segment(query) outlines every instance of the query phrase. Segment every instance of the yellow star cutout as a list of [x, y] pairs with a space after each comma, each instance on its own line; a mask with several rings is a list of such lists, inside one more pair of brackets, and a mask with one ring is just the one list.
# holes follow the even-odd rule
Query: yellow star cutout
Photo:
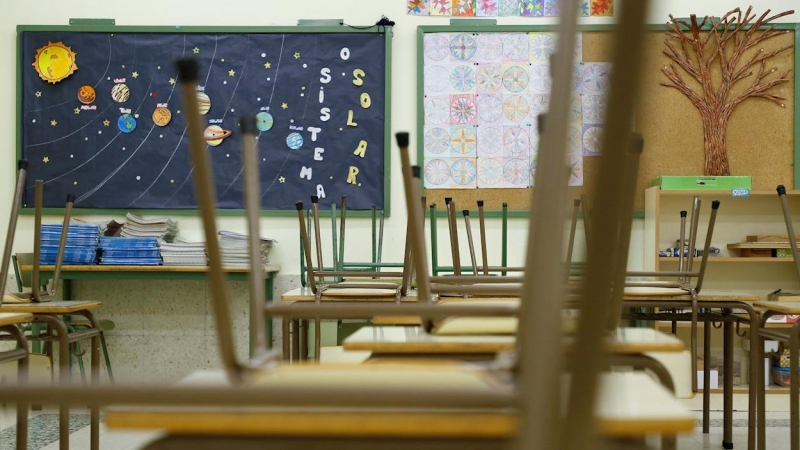
[[281, 108], [285, 110], [286, 109], [288, 109], [288, 104], [286, 103], [282, 103]]
[[37, 91], [35, 94], [36, 97], [39, 98], [43, 95], [42, 94], [41, 91]]
[[46, 164], [47, 163], [49, 163], [49, 157], [44, 157], [42, 161]]
[[103, 121], [103, 125], [105, 126], [109, 126], [110, 125], [110, 121], [106, 119], [106, 120]]
[[294, 54], [294, 58], [297, 59], [298, 59], [302, 56], [301, 55], [299, 52], [295, 52]]
[[198, 54], [200, 51], [201, 50], [197, 47], [195, 47], [194, 49], [193, 47], [193, 52], [194, 54]]
[[176, 81], [174, 78], [170, 78], [169, 80], [169, 84], [172, 85], [173, 85], [177, 82]]
[[266, 69], [270, 69], [271, 68], [271, 64], [270, 62], [266, 62], [264, 65]]
[[281, 183], [285, 183], [285, 178], [286, 177], [280, 176], [278, 180], [280, 184]]
[[135, 79], [139, 77], [139, 75], [137, 71], [134, 71], [131, 76]]
[[235, 72], [232, 68], [231, 71], [230, 69], [228, 73], [229, 75], [229, 76], [233, 77], [235, 74]]
[[57, 121], [55, 120], [51, 120], [51, 126], [55, 126], [57, 125]]
[[79, 108], [75, 108], [74, 110], [74, 114], [80, 114], [80, 110]]

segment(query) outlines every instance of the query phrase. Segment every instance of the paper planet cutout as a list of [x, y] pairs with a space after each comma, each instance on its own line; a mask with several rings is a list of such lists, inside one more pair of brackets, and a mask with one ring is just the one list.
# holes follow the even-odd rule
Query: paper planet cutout
[[296, 132], [293, 132], [287, 136], [286, 141], [287, 145], [290, 149], [297, 150], [303, 145], [304, 141], [303, 136]]
[[122, 84], [117, 84], [112, 88], [111, 93], [112, 99], [117, 102], [121, 103], [125, 102], [129, 99], [130, 95], [130, 91], [127, 85], [120, 83]]
[[227, 138], [232, 134], [231, 130], [223, 129], [216, 125], [210, 125], [205, 129], [204, 134], [204, 139], [208, 145], [216, 147], [222, 143], [223, 139]]
[[86, 85], [80, 88], [78, 92], [77, 97], [80, 103], [88, 105], [93, 103], [96, 98], [96, 91], [92, 86]]
[[164, 107], [158, 107], [153, 111], [152, 117], [154, 124], [160, 127], [166, 126], [171, 120], [171, 111]]
[[197, 92], [197, 97], [199, 112], [202, 116], [208, 113], [211, 107], [211, 101], [208, 95], [203, 92]]
[[48, 41], [48, 44], [38, 49], [32, 65], [43, 80], [49, 83], [54, 84], [68, 77], [78, 69], [76, 62], [76, 53], [71, 50], [72, 49], [61, 42], [52, 43]]
[[256, 126], [259, 131], [264, 132], [270, 130], [273, 126], [274, 122], [271, 114], [267, 112], [259, 112], [256, 116]]
[[124, 133], [130, 133], [136, 129], [137, 123], [135, 118], [130, 114], [125, 113], [118, 118], [117, 125], [120, 131]]

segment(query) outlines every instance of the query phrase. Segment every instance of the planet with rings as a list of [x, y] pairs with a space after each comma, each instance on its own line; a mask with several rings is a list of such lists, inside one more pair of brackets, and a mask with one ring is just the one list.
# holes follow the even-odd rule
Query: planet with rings
[[224, 139], [228, 137], [232, 134], [231, 130], [223, 129], [216, 125], [209, 125], [204, 131], [204, 139], [208, 145], [216, 147], [221, 144]]

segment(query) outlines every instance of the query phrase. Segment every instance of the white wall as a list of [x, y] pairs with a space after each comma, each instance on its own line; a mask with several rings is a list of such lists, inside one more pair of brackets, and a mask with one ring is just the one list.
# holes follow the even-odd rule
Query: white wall
[[[41, 24], [66, 25], [69, 18], [115, 18], [118, 25], [249, 25], [254, 26], [293, 25], [300, 19], [343, 18], [346, 23], [357, 25], [373, 24], [383, 13], [396, 22], [393, 45], [392, 116], [391, 133], [404, 130], [415, 132], [416, 114], [416, 46], [416, 26], [421, 25], [445, 25], [450, 18], [425, 18], [405, 16], [404, 0], [355, 0], [346, 8], [343, 3], [324, 0], [277, 1], [273, 0], [229, 0], [222, 2], [207, 0], [172, 2], [141, 0], [121, 9], [115, 2], [88, 0], [37, 0], [33, 2], [8, 2], [0, 19], [0, 60], [7, 61], [0, 69], [0, 97], [7, 99], [0, 106], [0, 114], [8, 119], [0, 122], [0, 195], [0, 235], [5, 236], [7, 226], [5, 219], [9, 211], [15, 176], [15, 116], [16, 51], [15, 28], [18, 24]], [[285, 274], [296, 274], [299, 270], [296, 220], [290, 219], [264, 218], [262, 222], [263, 233], [280, 240], [273, 253], [273, 262], [283, 265]], [[664, 23], [669, 13], [682, 18], [691, 13], [721, 15], [734, 7], [747, 5], [731, 0], [654, 0], [649, 22]], [[401, 208], [403, 198], [398, 157], [393, 153], [392, 166], [395, 173], [391, 186], [394, 214], [387, 222], [384, 260], [399, 260], [405, 228], [405, 215]], [[19, 224], [14, 251], [30, 251], [32, 239], [32, 217], [23, 217]], [[635, 223], [631, 251], [633, 267], [642, 267], [642, 223]], [[202, 230], [195, 217], [180, 217], [181, 234], [190, 239], [203, 239]], [[778, 10], [789, 9], [790, 1], [750, 0], [756, 11], [760, 12], [769, 7]], [[369, 256], [368, 246], [358, 245], [351, 239], [347, 252], [348, 260], [367, 260]], [[526, 225], [518, 219], [510, 225], [510, 242], [524, 242]], [[553, 23], [549, 19], [498, 18], [498, 24], [538, 24]], [[245, 227], [243, 218], [223, 218], [218, 226], [243, 231]], [[368, 221], [351, 221], [348, 230], [349, 236], [355, 236], [361, 232], [369, 233]], [[510, 261], [519, 263], [524, 245], [510, 245]], [[490, 230], [490, 241], [499, 242], [498, 226]], [[581, 19], [585, 23], [609, 23], [609, 19]], [[796, 15], [788, 17], [786, 21], [799, 21]], [[493, 249], [495, 259], [499, 254], [499, 249]]]

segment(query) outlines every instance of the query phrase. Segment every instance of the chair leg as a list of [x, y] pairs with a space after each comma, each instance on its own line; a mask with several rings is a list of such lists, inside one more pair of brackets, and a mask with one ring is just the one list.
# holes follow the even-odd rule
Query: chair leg
[[83, 353], [81, 347], [80, 342], [76, 342], [70, 346], [76, 350], [76, 352], [69, 352], [77, 357], [79, 369], [81, 375], [81, 379], [84, 384], [86, 383], [86, 379], [85, 368], [83, 358]]
[[114, 383], [112, 368], [103, 332], [102, 331], [99, 333], [101, 345], [105, 362], [106, 368], [110, 382]]

